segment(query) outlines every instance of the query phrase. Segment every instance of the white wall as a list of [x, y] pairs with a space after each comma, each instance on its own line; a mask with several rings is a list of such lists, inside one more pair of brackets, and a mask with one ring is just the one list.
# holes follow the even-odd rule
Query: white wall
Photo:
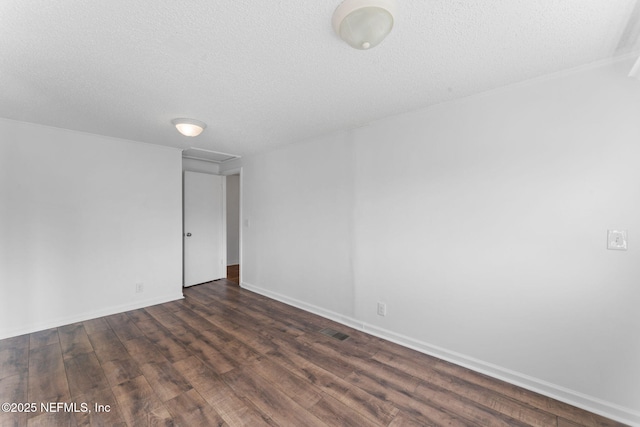
[[233, 265], [239, 264], [239, 250], [240, 236], [239, 232], [240, 198], [240, 175], [230, 175], [226, 177], [226, 224], [227, 234], [226, 238], [227, 244], [227, 265]]
[[350, 316], [354, 315], [352, 248], [353, 220], [353, 159], [352, 146], [344, 135], [307, 144], [296, 144], [283, 149], [243, 160], [243, 232], [242, 279], [245, 287], [254, 285], [267, 290], [275, 297], [283, 296], [320, 307], [337, 315]]
[[[640, 84], [625, 76], [634, 61], [625, 60], [511, 87], [376, 122], [368, 126], [244, 160], [244, 207], [252, 226], [244, 229], [244, 286], [348, 323], [388, 338], [629, 423], [640, 424], [640, 169]], [[629, 251], [607, 251], [606, 232], [610, 227], [629, 230]], [[389, 314], [382, 318], [375, 313], [378, 300], [387, 304]]]
[[[11, 336], [175, 299], [182, 298], [181, 187], [181, 155], [179, 150], [24, 123], [0, 119], [0, 338]], [[144, 292], [135, 294], [135, 285], [143, 282]]]

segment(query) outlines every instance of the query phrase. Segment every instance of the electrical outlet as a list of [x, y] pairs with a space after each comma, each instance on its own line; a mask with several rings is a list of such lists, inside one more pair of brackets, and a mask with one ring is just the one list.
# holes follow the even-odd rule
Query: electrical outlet
[[144, 284], [141, 282], [139, 282], [135, 284], [135, 292], [138, 293], [142, 293], [144, 290]]
[[607, 248], [611, 250], [620, 250], [627, 251], [627, 230], [608, 230]]
[[378, 301], [377, 308], [377, 314], [380, 316], [386, 316], [387, 312], [387, 308], [385, 303], [379, 302]]

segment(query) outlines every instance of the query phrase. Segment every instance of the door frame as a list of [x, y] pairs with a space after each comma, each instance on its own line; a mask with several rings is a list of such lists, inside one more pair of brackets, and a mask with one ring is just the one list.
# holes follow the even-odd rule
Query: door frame
[[[239, 263], [239, 286], [242, 287], [243, 283], [242, 279], [244, 266], [243, 255], [243, 231], [244, 227], [243, 220], [244, 217], [243, 212], [243, 166], [231, 169], [222, 171], [219, 173], [224, 176], [239, 175], [239, 257], [238, 255]], [[226, 238], [226, 205], [225, 208], [225, 246], [227, 241]], [[226, 179], [225, 181], [225, 203], [226, 201]], [[226, 259], [226, 251], [225, 253], [225, 261]]]

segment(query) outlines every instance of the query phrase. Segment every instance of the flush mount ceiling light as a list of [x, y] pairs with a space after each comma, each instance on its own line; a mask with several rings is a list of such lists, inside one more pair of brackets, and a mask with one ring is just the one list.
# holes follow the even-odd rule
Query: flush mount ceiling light
[[206, 127], [205, 123], [197, 120], [184, 118], [181, 118], [172, 120], [172, 122], [180, 133], [185, 136], [194, 137], [200, 135]]
[[389, 34], [394, 24], [394, 15], [396, 11], [395, 0], [346, 0], [338, 6], [334, 12], [332, 22], [335, 32], [346, 42], [351, 46], [357, 49], [365, 50], [376, 46]]

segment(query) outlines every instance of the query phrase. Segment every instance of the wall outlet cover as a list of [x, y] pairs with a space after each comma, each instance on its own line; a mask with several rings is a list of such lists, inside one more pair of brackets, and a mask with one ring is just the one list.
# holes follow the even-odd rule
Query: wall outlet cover
[[607, 249], [612, 250], [622, 250], [626, 251], [628, 245], [627, 234], [627, 230], [608, 230], [607, 237]]

